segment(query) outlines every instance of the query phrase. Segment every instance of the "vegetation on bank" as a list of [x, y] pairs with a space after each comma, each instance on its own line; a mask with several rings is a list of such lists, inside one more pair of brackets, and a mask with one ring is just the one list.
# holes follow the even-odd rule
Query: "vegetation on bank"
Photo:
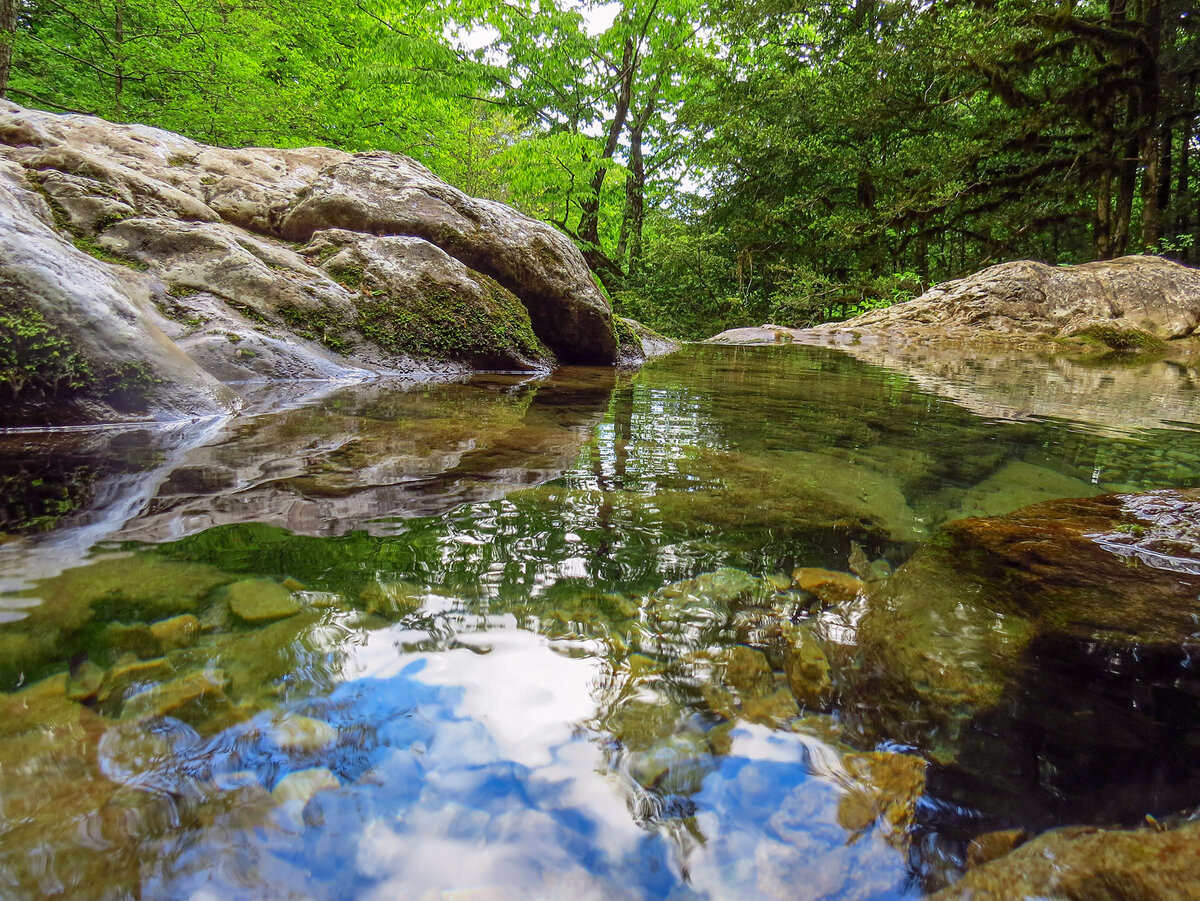
[[518, 0], [500, 5], [470, 0], [336, 0], [318, 5], [289, 0], [0, 0], [0, 94], [22, 104], [156, 125], [224, 145], [326, 145], [405, 152], [469, 193], [508, 202], [573, 236], [620, 311], [671, 335], [698, 337], [743, 324], [804, 325], [904, 299], [937, 282], [1016, 256], [1067, 264], [1144, 250], [1196, 262], [1200, 43], [1198, 0], [973, 0], [813, 3], [808, 0], [581, 0]]

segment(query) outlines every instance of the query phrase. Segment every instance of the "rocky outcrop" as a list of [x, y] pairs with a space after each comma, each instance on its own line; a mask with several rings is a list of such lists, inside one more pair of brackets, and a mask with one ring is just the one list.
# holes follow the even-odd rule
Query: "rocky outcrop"
[[1191, 336], [1200, 324], [1200, 271], [1155, 256], [1129, 256], [1074, 266], [1053, 266], [1026, 260], [1001, 263], [962, 279], [941, 283], [916, 299], [881, 310], [868, 312], [845, 323], [818, 325], [816, 332], [923, 330], [930, 327], [953, 334], [1045, 335], [1066, 337], [1089, 334], [1116, 349], [1137, 350], [1158, 342]]
[[467, 197], [406, 157], [384, 153], [350, 154], [327, 148], [289, 150], [212, 148], [158, 129], [38, 112], [0, 103], [0, 379], [6, 403], [0, 426], [209, 415], [238, 409], [242, 399], [224, 383], [285, 379], [359, 378], [379, 373], [424, 373], [469, 368], [530, 370], [561, 363], [636, 362], [659, 347], [617, 323], [577, 248], [556, 230], [499, 203]]
[[902, 347], [916, 342], [935, 341], [1038, 339], [1081, 337], [1120, 351], [1160, 350], [1165, 342], [1192, 336], [1200, 324], [1200, 271], [1156, 256], [1128, 256], [1117, 259], [1070, 266], [1053, 266], [1026, 260], [1002, 263], [969, 276], [938, 284], [918, 298], [883, 309], [870, 311], [843, 322], [827, 323], [805, 330], [772, 325], [729, 330], [709, 340], [718, 343], [743, 344], [801, 343], [818, 344], [884, 343]]

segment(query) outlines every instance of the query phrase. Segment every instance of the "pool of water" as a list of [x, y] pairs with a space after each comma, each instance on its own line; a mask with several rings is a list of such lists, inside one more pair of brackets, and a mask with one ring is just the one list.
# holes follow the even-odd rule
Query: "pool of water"
[[[225, 422], [0, 436], [0, 896], [102, 899], [665, 898], [916, 898], [958, 878], [971, 840], [986, 831], [1158, 817], [1200, 801], [1190, 704], [1161, 702], [1142, 720], [1136, 702], [1149, 691], [1194, 698], [1194, 673], [1104, 668], [1084, 676], [1052, 645], [1034, 643], [1007, 720], [983, 710], [952, 755], [916, 728], [863, 732], [806, 647], [818, 622], [855, 664], [858, 578], [882, 582], [948, 520], [1001, 514], [1043, 499], [1196, 484], [1200, 457], [1200, 412], [1189, 370], [1165, 363], [940, 357], [929, 351], [886, 359], [816, 347], [691, 347], [633, 373], [567, 368], [544, 378], [492, 375], [447, 384], [326, 386], [276, 412], [265, 390], [256, 413]], [[1118, 756], [1106, 731], [1031, 716], [1063, 701], [1121, 727]], [[1036, 727], [1041, 751], [1022, 757]]]

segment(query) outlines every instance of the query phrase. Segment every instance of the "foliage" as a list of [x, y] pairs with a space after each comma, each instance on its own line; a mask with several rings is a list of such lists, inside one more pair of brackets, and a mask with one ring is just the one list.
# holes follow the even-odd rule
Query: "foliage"
[[699, 337], [731, 324], [809, 324], [902, 299], [925, 285], [1014, 257], [1065, 264], [1144, 250], [1188, 261], [1196, 256], [1200, 4], [1195, 0], [950, 0], [946, 3], [788, 0], [513, 0], [499, 5], [475, 0], [335, 0], [318, 6], [294, 0], [19, 0], [14, 22], [1, 21], [0, 90], [21, 103], [154, 124], [218, 144], [325, 145], [404, 152], [472, 194], [508, 202], [573, 236], [620, 310], [676, 336]]

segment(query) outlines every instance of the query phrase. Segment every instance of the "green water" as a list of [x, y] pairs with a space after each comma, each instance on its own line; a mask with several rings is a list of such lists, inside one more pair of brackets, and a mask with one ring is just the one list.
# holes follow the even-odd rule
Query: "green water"
[[[1166, 364], [1094, 362], [899, 359], [888, 369], [827, 349], [692, 347], [633, 373], [564, 369], [543, 380], [494, 375], [441, 386], [345, 386], [282, 411], [188, 429], [0, 436], [0, 520], [11, 533], [0, 554], [0, 896], [19, 898], [527, 898], [887, 898], [931, 892], [961, 874], [968, 841], [986, 830], [1165, 815], [1200, 801], [1200, 781], [1185, 751], [1197, 732], [1190, 720], [1143, 731], [1106, 770], [1102, 738], [1069, 732], [1070, 761], [1055, 759], [1050, 775], [1005, 769], [1031, 727], [1021, 718], [947, 752], [920, 709], [894, 733], [862, 730], [825, 658], [833, 635], [855, 669], [856, 577], [886, 577], [949, 519], [1004, 513], [1039, 499], [1196, 484], [1200, 436], [1190, 390]], [[1087, 698], [1091, 687], [1035, 652], [1024, 695]], [[814, 567], [850, 592], [801, 580]], [[1173, 679], [1181, 698], [1195, 689], [1191, 671]]]

